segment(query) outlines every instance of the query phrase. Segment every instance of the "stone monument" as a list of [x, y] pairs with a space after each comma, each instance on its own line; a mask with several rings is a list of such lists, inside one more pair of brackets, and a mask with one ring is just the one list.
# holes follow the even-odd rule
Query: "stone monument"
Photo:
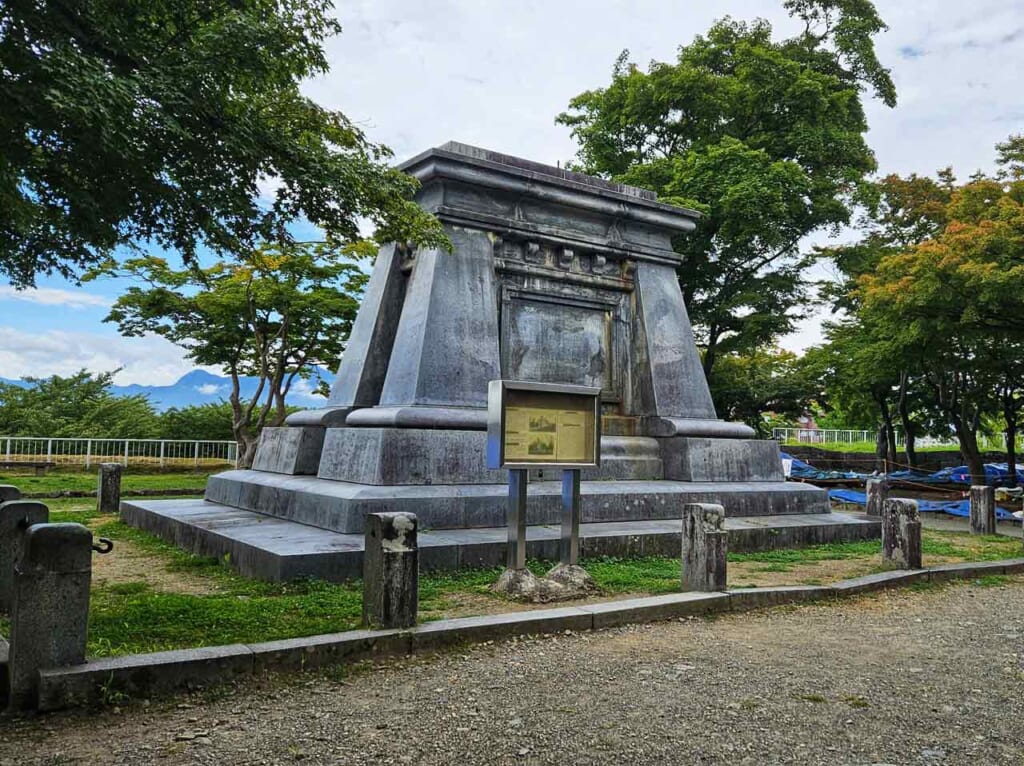
[[[731, 548], [878, 536], [879, 523], [830, 513], [825, 491], [785, 481], [777, 443], [755, 439], [750, 427], [717, 419], [676, 275], [687, 271], [671, 241], [694, 229], [698, 213], [659, 202], [651, 192], [453, 142], [414, 157], [400, 167], [422, 182], [417, 201], [442, 221], [455, 252], [388, 245], [381, 249], [326, 407], [292, 414], [284, 427], [264, 430], [252, 470], [227, 471], [210, 479], [204, 501], [125, 502], [125, 518], [201, 554], [229, 555], [243, 572], [273, 579], [310, 575], [339, 579], [360, 574], [365, 514], [373, 512], [413, 512], [419, 518], [421, 563], [427, 569], [499, 564], [504, 558], [507, 474], [485, 467], [488, 381], [502, 378], [600, 387], [602, 417], [601, 466], [583, 474], [582, 554], [677, 553], [682, 504], [707, 501], [725, 506]], [[529, 554], [557, 559], [560, 477], [531, 471]]]

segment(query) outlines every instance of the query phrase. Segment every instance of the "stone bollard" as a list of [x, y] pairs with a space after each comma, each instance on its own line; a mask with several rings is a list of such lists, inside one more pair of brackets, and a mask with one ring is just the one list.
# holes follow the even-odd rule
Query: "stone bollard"
[[727, 533], [724, 528], [725, 512], [721, 505], [702, 503], [688, 503], [683, 505], [682, 520], [682, 590], [687, 591], [697, 591], [708, 592], [725, 590], [727, 569]]
[[870, 478], [865, 481], [866, 497], [866, 513], [868, 516], [881, 517], [883, 504], [888, 495], [888, 484], [886, 480], [881, 478]]
[[30, 525], [48, 522], [48, 508], [44, 503], [28, 500], [11, 500], [0, 504], [0, 610], [8, 614], [12, 608], [14, 593], [14, 570], [24, 537]]
[[920, 569], [922, 565], [921, 532], [921, 523], [919, 518], [917, 501], [899, 498], [889, 498], [883, 503], [882, 524], [882, 554], [883, 564], [899, 569]]
[[115, 514], [119, 512], [121, 488], [122, 465], [118, 463], [102, 463], [98, 476], [97, 508], [99, 513], [111, 513]]
[[19, 489], [12, 485], [0, 485], [0, 503], [12, 500], [17, 500], [21, 498], [21, 494]]
[[85, 661], [91, 570], [92, 534], [81, 524], [34, 524], [24, 535], [24, 543], [16, 567], [8, 669], [8, 709], [13, 712], [36, 709], [38, 703], [39, 670], [80, 664]]
[[970, 487], [969, 494], [969, 506], [970, 534], [996, 535], [996, 516], [995, 489], [990, 486], [980, 485]]
[[418, 611], [418, 568], [417, 517], [409, 512], [368, 513], [365, 518], [365, 536], [363, 582], [363, 625], [385, 628], [407, 628], [416, 624]]

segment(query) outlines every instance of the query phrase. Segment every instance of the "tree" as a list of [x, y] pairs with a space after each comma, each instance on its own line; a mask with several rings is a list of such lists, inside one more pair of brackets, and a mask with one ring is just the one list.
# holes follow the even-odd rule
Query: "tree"
[[[74, 276], [80, 267], [98, 263], [118, 247], [143, 242], [179, 252], [192, 264], [198, 245], [229, 253], [250, 249], [259, 240], [288, 241], [287, 225], [302, 214], [336, 241], [357, 242], [361, 218], [374, 222], [378, 241], [404, 241], [443, 246], [447, 243], [438, 223], [411, 201], [415, 180], [386, 166], [389, 150], [373, 143], [340, 112], [326, 110], [301, 94], [300, 81], [328, 70], [322, 43], [341, 29], [329, 16], [330, 0], [180, 0], [171, 3], [142, 0], [92, 0], [78, 3], [13, 0], [0, 4], [0, 250], [0, 271], [18, 286], [32, 285], [39, 271]], [[267, 202], [260, 201], [260, 185], [270, 181], [275, 190]]]
[[895, 105], [895, 91], [888, 73], [874, 56], [872, 37], [885, 27], [868, 0], [790, 0], [785, 6], [806, 24], [804, 32], [790, 39], [774, 42], [770, 25], [763, 20], [747, 24], [726, 19], [716, 23], [706, 35], [681, 48], [675, 63], [652, 63], [645, 73], [629, 62], [625, 51], [615, 64], [610, 86], [577, 95], [557, 121], [570, 127], [579, 144], [578, 165], [582, 170], [654, 190], [665, 201], [690, 206], [704, 213], [695, 232], [674, 242], [684, 261], [679, 279], [699, 341], [704, 347], [704, 368], [710, 379], [720, 356], [770, 345], [777, 336], [790, 330], [804, 305], [807, 289], [804, 272], [814, 254], [800, 255], [799, 242], [808, 234], [848, 223], [854, 191], [876, 164], [864, 138], [867, 127], [860, 92], [868, 86], [888, 105]]
[[[258, 433], [265, 426], [281, 425], [288, 413], [286, 399], [296, 379], [309, 378], [315, 366], [336, 365], [358, 309], [358, 295], [367, 278], [356, 262], [343, 252], [324, 245], [292, 245], [260, 246], [235, 262], [222, 262], [208, 268], [172, 269], [164, 259], [153, 256], [127, 260], [121, 267], [112, 264], [90, 276], [114, 274], [142, 281], [146, 287], [132, 286], [116, 301], [106, 321], [115, 322], [123, 334], [133, 337], [155, 332], [182, 347], [197, 365], [222, 366], [231, 377], [232, 432], [239, 445], [239, 466], [248, 467], [254, 458]], [[257, 388], [252, 397], [244, 401], [239, 390], [241, 376], [257, 376]]]
[[[946, 209], [947, 223], [935, 237], [881, 259], [874, 274], [863, 274], [858, 281], [861, 317], [880, 323], [891, 337], [900, 339], [905, 348], [928, 349], [915, 360], [931, 394], [931, 401], [953, 427], [975, 483], [985, 483], [985, 472], [976, 434], [986, 412], [999, 405], [995, 395], [1008, 391], [1011, 399], [1019, 396], [1020, 333], [1024, 328], [1024, 300], [1018, 288], [1024, 275], [1024, 181], [1008, 181], [978, 176], [952, 194]], [[1016, 435], [1016, 408], [1002, 403], [1009, 433]]]
[[730, 354], [720, 358], [712, 392], [717, 412], [724, 419], [744, 422], [764, 437], [771, 437], [764, 417], [768, 412], [784, 418], [795, 419], [806, 411], [814, 397], [815, 387], [796, 355], [791, 352], [776, 348], [764, 348], [745, 354]]
[[109, 390], [116, 371], [96, 374], [83, 370], [67, 377], [54, 375], [48, 378], [23, 378], [24, 386], [0, 383], [0, 433], [13, 436], [115, 438], [155, 438], [158, 434], [158, 416], [144, 395], [121, 397], [113, 395]]
[[160, 415], [160, 438], [176, 440], [198, 439], [203, 440], [230, 440], [235, 438], [232, 426], [234, 415], [231, 403], [226, 401], [215, 403], [208, 403], [168, 409]]

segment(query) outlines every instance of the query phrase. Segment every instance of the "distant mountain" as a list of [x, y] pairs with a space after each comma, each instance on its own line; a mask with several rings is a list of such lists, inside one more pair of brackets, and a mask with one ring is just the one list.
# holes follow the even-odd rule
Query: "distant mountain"
[[[123, 386], [112, 386], [110, 390], [114, 395], [121, 396], [143, 395], [148, 397], [153, 406], [159, 411], [227, 400], [231, 389], [231, 379], [227, 376], [221, 376], [202, 370], [197, 369], [186, 374], [173, 384], [164, 386], [151, 386], [135, 384]], [[288, 404], [303, 407], [314, 407], [324, 405], [325, 399], [312, 393], [316, 386], [318, 375], [329, 384], [333, 382], [334, 375], [318, 367], [309, 381], [297, 381], [288, 397]], [[253, 395], [259, 381], [254, 377], [241, 379], [241, 393], [243, 398]], [[21, 386], [27, 386], [23, 381], [0, 378], [0, 382]]]

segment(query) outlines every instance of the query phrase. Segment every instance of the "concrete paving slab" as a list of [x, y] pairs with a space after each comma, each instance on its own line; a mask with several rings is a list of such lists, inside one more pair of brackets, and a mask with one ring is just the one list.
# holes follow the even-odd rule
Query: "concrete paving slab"
[[698, 614], [727, 609], [729, 605], [729, 595], [721, 592], [704, 593], [686, 592], [641, 598], [600, 603], [579, 607], [593, 615], [593, 628], [597, 629], [632, 623], [668, 620]]

